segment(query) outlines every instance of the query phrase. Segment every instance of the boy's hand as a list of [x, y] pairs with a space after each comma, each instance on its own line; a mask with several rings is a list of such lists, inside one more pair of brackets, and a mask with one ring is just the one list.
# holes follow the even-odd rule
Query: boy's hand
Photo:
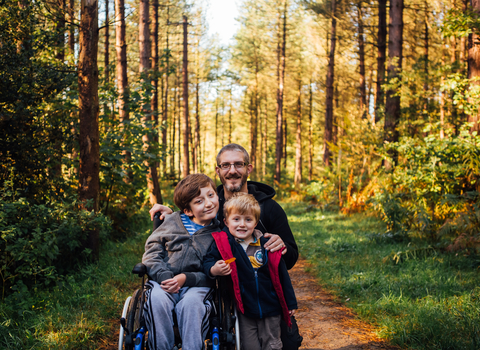
[[151, 216], [151, 222], [152, 220], [153, 222], [155, 213], [159, 212], [161, 213], [160, 220], [162, 220], [164, 219], [166, 214], [170, 214], [173, 213], [172, 209], [169, 208], [169, 207], [159, 204], [154, 204], [154, 205], [149, 211], [149, 212]]
[[216, 262], [214, 266], [212, 266], [210, 270], [210, 274], [213, 276], [225, 276], [230, 274], [231, 273], [231, 269], [229, 264], [227, 264], [224, 260], [220, 260]]
[[296, 311], [294, 308], [293, 310], [289, 310], [289, 314], [290, 316], [294, 316], [294, 315]]
[[268, 238], [267, 244], [266, 242], [265, 247], [268, 251], [274, 252], [280, 249], [283, 249], [282, 254], [283, 255], [286, 253], [287, 249], [285, 244], [281, 238], [278, 235], [269, 233], [265, 233], [263, 237]]
[[166, 292], [174, 294], [174, 293], [178, 293], [179, 289], [182, 288], [186, 280], [186, 278], [185, 274], [179, 274], [172, 278], [167, 280], [164, 280], [161, 284], [161, 288]]

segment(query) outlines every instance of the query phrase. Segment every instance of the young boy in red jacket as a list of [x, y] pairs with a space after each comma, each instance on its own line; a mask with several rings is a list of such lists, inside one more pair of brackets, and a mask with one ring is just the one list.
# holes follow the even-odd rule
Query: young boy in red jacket
[[260, 217], [260, 207], [256, 199], [250, 194], [238, 193], [224, 204], [224, 220], [229, 232], [218, 232], [212, 234], [215, 240], [204, 259], [203, 265], [205, 274], [213, 279], [217, 276], [231, 275], [233, 285], [234, 295], [239, 314], [240, 336], [242, 349], [254, 350], [271, 349], [282, 349], [280, 323], [282, 316], [290, 327], [290, 315], [294, 314], [297, 304], [293, 288], [280, 250], [273, 253], [266, 251], [264, 245], [267, 240], [263, 237], [261, 232], [255, 229]]

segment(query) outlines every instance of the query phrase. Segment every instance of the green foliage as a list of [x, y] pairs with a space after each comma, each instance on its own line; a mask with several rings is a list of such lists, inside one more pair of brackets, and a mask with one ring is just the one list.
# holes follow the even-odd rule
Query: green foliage
[[468, 35], [472, 34], [474, 30], [480, 31], [480, 19], [478, 13], [469, 8], [465, 10], [452, 8], [453, 9], [448, 10], [443, 23], [442, 32], [445, 37], [455, 36], [468, 37]]
[[341, 214], [327, 213], [316, 210], [307, 210], [306, 204], [284, 205], [301, 254], [311, 263], [310, 272], [318, 277], [319, 282], [355, 311], [362, 318], [375, 325], [379, 335], [405, 348], [421, 350], [452, 349], [478, 349], [480, 338], [480, 290], [478, 286], [480, 282], [478, 271], [480, 260], [473, 255], [445, 253], [418, 240], [399, 240], [393, 236], [387, 237], [384, 233], [386, 229], [385, 224], [374, 218], [359, 214], [347, 216]]
[[137, 225], [137, 234], [123, 243], [107, 242], [102, 248], [99, 262], [82, 266], [80, 270], [58, 279], [48, 291], [37, 288], [19, 290], [0, 303], [0, 348], [8, 350], [19, 349], [96, 349], [114, 342], [113, 335], [119, 326], [118, 318], [126, 298], [140, 285], [139, 278], [131, 273], [133, 266], [141, 260], [144, 242], [151, 229], [148, 213], [143, 212], [144, 221]]
[[[99, 92], [100, 104], [103, 108], [100, 114], [100, 203], [100, 211], [112, 218], [114, 229], [110, 238], [115, 239], [123, 239], [134, 231], [129, 225], [130, 222], [135, 221], [134, 217], [140, 208], [144, 205], [148, 197], [146, 177], [148, 169], [147, 163], [162, 161], [159, 143], [151, 142], [152, 146], [146, 149], [142, 138], [145, 134], [149, 135], [150, 140], [155, 140], [155, 133], [159, 133], [160, 129], [152, 120], [147, 121], [143, 120], [146, 114], [152, 119], [153, 112], [145, 112], [144, 108], [149, 111], [153, 88], [151, 84], [134, 82], [132, 85], [126, 108], [129, 112], [129, 119], [123, 122], [118, 119], [118, 110], [111, 112], [118, 99], [117, 91], [112, 84], [102, 84]], [[148, 76], [142, 75], [143, 81], [151, 81]]]
[[450, 92], [453, 94], [453, 104], [455, 105], [469, 115], [476, 115], [478, 112], [478, 106], [480, 102], [480, 86], [475, 83], [480, 80], [479, 76], [471, 79], [466, 78], [460, 73], [448, 75], [442, 86], [442, 90]]
[[0, 274], [2, 281], [2, 299], [9, 294], [22, 291], [28, 288], [46, 287], [55, 283], [59, 275], [69, 274], [88, 259], [90, 252], [84, 248], [88, 233], [93, 230], [98, 230], [103, 241], [110, 229], [110, 220], [103, 215], [84, 210], [78, 210], [74, 199], [71, 203], [59, 202], [47, 202], [43, 204], [31, 204], [24, 198], [17, 198], [11, 188], [6, 187], [2, 191], [0, 199]]
[[[480, 218], [477, 213], [479, 204], [477, 193], [480, 179], [480, 151], [477, 146], [480, 141], [480, 136], [470, 134], [464, 127], [459, 136], [451, 136], [441, 139], [432, 134], [421, 140], [412, 138], [404, 138], [399, 143], [389, 146], [398, 152], [399, 160], [384, 189], [378, 193], [375, 202], [387, 226], [388, 232], [394, 234], [402, 232], [412, 236], [425, 238], [437, 241], [441, 239], [447, 244], [451, 243], [458, 235], [465, 233], [472, 237], [480, 234], [477, 224]], [[471, 220], [470, 224], [463, 225], [461, 230], [455, 231], [450, 229], [464, 220]]]
[[346, 111], [340, 123], [344, 126], [343, 134], [337, 145], [331, 144], [331, 149], [334, 154], [333, 164], [331, 168], [321, 169], [318, 179], [310, 182], [301, 188], [305, 195], [304, 199], [313, 201], [319, 205], [325, 210], [337, 210], [341, 209], [349, 211], [363, 210], [378, 175], [382, 173], [381, 166], [381, 157], [378, 150], [382, 145], [382, 128], [380, 124], [374, 125], [366, 119], [352, 118], [350, 113]]
[[58, 37], [58, 32], [44, 20], [44, 12], [41, 2], [27, 2], [21, 7], [19, 1], [5, 0], [0, 8], [0, 83], [0, 184], [9, 179], [14, 182], [14, 187], [20, 189], [24, 197], [40, 201], [59, 196], [59, 189], [67, 188], [58, 175], [62, 160], [62, 155], [69, 152], [73, 119], [70, 114], [71, 100], [65, 89], [75, 81], [74, 69], [62, 62], [53, 58]]

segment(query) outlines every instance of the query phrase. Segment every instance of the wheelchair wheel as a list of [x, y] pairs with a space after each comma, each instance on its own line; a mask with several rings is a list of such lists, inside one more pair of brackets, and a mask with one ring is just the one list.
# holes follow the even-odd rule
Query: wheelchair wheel
[[126, 323], [126, 328], [130, 334], [134, 332], [140, 328], [141, 306], [142, 289], [137, 289], [134, 293], [127, 312]]
[[235, 308], [235, 305], [233, 308], [233, 313], [235, 317], [235, 322], [234, 326], [235, 334], [235, 340], [236, 340], [235, 344], [235, 348], [238, 350], [240, 350], [241, 346], [240, 338], [239, 323], [236, 306]]
[[225, 279], [220, 279], [217, 292], [221, 328], [223, 333], [221, 337], [220, 346], [220, 350], [239, 350], [240, 346], [239, 327], [235, 304], [230, 295], [228, 288], [225, 284]]
[[[123, 326], [121, 324], [119, 334], [119, 340], [118, 344], [119, 344], [118, 348], [119, 350], [123, 350], [124, 337], [124, 333], [125, 331]], [[124, 319], [126, 318], [127, 312], [132, 298], [130, 295], [126, 300], [124, 305], [121, 318]]]
[[[125, 330], [121, 326], [119, 338], [119, 350], [131, 350], [135, 349], [135, 345], [139, 345], [141, 350], [145, 348], [145, 333], [140, 334], [142, 311], [142, 289], [136, 289], [131, 298], [130, 296], [125, 303], [122, 316], [125, 320]], [[137, 337], [137, 333], [141, 335], [141, 338]]]

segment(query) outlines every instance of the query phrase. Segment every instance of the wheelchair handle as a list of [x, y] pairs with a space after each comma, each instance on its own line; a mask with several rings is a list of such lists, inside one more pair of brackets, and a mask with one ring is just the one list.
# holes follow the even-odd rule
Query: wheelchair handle
[[153, 223], [153, 231], [155, 231], [161, 224], [165, 221], [160, 219], [161, 213], [162, 212], [156, 212], [154, 216]]

